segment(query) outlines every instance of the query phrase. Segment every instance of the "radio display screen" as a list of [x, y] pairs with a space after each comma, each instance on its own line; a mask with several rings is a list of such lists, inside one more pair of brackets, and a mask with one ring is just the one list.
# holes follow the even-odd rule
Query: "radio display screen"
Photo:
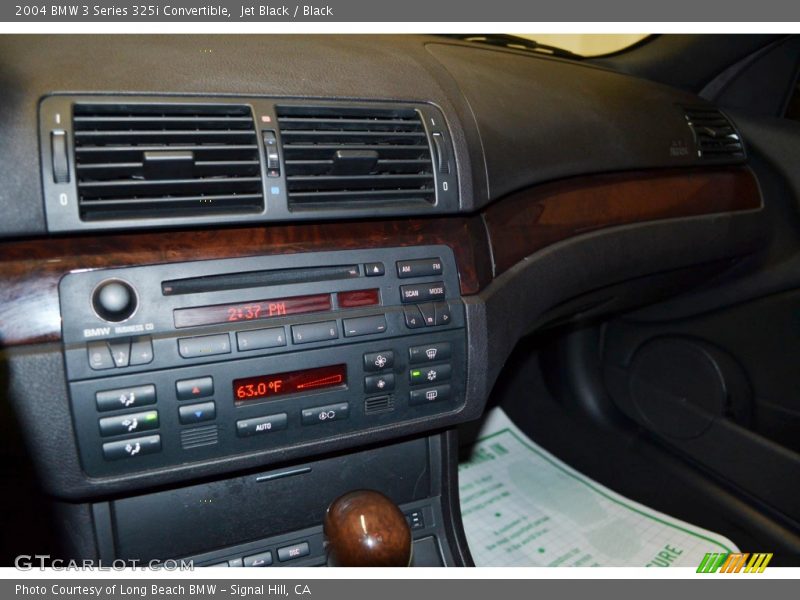
[[305, 393], [327, 388], [342, 387], [347, 384], [347, 368], [345, 364], [335, 365], [239, 379], [233, 381], [233, 394], [236, 402], [244, 402], [254, 400], [267, 399], [288, 394]]
[[176, 328], [258, 320], [284, 316], [330, 311], [332, 307], [331, 294], [319, 294], [315, 295], [299, 296], [278, 299], [254, 301], [243, 303], [186, 308], [174, 310], [174, 322]]

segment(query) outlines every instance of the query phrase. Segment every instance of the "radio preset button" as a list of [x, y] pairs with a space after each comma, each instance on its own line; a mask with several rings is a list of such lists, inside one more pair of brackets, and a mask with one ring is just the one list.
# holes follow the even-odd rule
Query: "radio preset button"
[[345, 337], [354, 337], [373, 334], [385, 333], [387, 329], [387, 325], [385, 315], [374, 315], [372, 316], [352, 318], [343, 320], [343, 324]]
[[392, 368], [394, 364], [394, 353], [390, 350], [386, 350], [384, 351], [369, 353], [365, 353], [363, 356], [364, 370], [368, 372], [374, 372]]
[[314, 323], [299, 325], [295, 325], [291, 326], [293, 341], [296, 344], [300, 344], [324, 341], [338, 339], [339, 335], [336, 321], [328, 321], [324, 322]]
[[97, 409], [104, 412], [114, 410], [139, 407], [156, 403], [156, 390], [154, 385], [143, 385], [134, 387], [100, 391], [96, 392], [96, 401]]
[[213, 378], [209, 376], [176, 381], [176, 395], [178, 400], [183, 400], [209, 397], [213, 395], [214, 389]]
[[385, 392], [393, 390], [395, 386], [395, 377], [393, 373], [389, 373], [381, 375], [373, 375], [365, 377], [364, 382], [364, 391], [369, 394], [374, 393]]
[[441, 258], [430, 258], [428, 259], [423, 259], [404, 261], [400, 261], [396, 262], [398, 278], [406, 278], [432, 276], [437, 276], [442, 274], [443, 270]]
[[438, 385], [420, 389], [411, 390], [409, 396], [409, 405], [419, 405], [448, 400], [451, 394], [451, 385]]
[[341, 403], [315, 407], [302, 410], [301, 417], [301, 421], [303, 425], [312, 425], [339, 420], [347, 419], [349, 415], [349, 403]]
[[451, 379], [451, 367], [448, 363], [443, 365], [427, 366], [409, 371], [409, 379], [411, 384], [418, 384], [422, 383], [431, 384]]
[[154, 435], [104, 443], [102, 447], [104, 458], [107, 460], [115, 460], [134, 457], [159, 452], [161, 451], [161, 440], [160, 435]]
[[421, 346], [413, 346], [409, 348], [409, 360], [411, 364], [422, 364], [430, 362], [448, 360], [451, 356], [451, 345], [448, 341]]
[[215, 403], [212, 401], [189, 405], [184, 405], [179, 407], [179, 417], [181, 424], [193, 424], [215, 419], [216, 416]]
[[400, 286], [401, 300], [404, 303], [413, 303], [430, 301], [435, 300], [441, 300], [445, 298], [445, 288], [443, 282], [433, 282], [433, 283], [406, 285]]
[[105, 437], [133, 433], [155, 429], [159, 427], [159, 418], [158, 411], [152, 410], [144, 412], [126, 414], [110, 417], [106, 417], [99, 419], [99, 425], [101, 436]]
[[287, 342], [286, 335], [284, 326], [275, 328], [261, 329], [256, 330], [237, 332], [237, 346], [239, 351], [245, 351], [263, 349], [286, 346]]
[[268, 433], [285, 429], [287, 425], [287, 413], [276, 414], [237, 421], [237, 435], [240, 437], [247, 437], [255, 435]]
[[184, 358], [194, 358], [213, 355], [223, 354], [227, 354], [231, 352], [230, 339], [228, 334], [213, 335], [178, 339], [179, 354]]

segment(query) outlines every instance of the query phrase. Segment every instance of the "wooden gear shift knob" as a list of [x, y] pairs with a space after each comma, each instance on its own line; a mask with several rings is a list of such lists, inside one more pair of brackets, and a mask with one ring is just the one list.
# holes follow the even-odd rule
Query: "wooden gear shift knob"
[[405, 517], [395, 503], [379, 492], [370, 490], [358, 490], [340, 496], [329, 507], [324, 518], [324, 532], [328, 547], [328, 563], [332, 566], [352, 566], [405, 567], [410, 565], [412, 556], [411, 532]]

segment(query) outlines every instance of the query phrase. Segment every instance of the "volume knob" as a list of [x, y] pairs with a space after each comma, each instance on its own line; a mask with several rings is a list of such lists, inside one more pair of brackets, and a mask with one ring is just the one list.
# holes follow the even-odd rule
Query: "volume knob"
[[93, 306], [98, 316], [107, 321], [114, 322], [121, 322], [131, 317], [137, 308], [137, 300], [135, 292], [131, 285], [121, 280], [110, 280], [100, 284], [95, 290], [93, 297]]

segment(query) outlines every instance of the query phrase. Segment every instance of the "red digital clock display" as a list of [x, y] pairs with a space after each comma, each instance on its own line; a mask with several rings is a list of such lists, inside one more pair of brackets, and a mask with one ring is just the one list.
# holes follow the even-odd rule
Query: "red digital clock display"
[[314, 392], [315, 390], [345, 386], [347, 382], [347, 372], [345, 364], [335, 365], [240, 379], [233, 380], [233, 392], [235, 401], [240, 402], [255, 400], [266, 399], [289, 394]]
[[230, 304], [179, 309], [174, 310], [174, 321], [177, 328], [205, 325], [258, 320], [291, 315], [330, 311], [332, 307], [330, 294], [319, 294], [315, 295], [300, 296], [235, 304]]

